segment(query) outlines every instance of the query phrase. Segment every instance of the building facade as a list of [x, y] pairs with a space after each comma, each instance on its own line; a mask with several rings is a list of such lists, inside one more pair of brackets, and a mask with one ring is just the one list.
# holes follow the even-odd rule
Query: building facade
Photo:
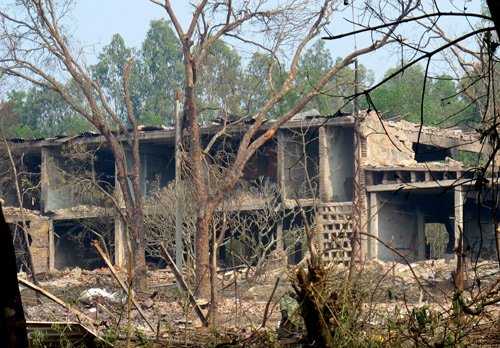
[[[242, 182], [250, 183], [262, 177], [278, 185], [281, 204], [288, 209], [296, 209], [298, 205], [314, 208], [319, 239], [326, 261], [348, 262], [351, 255], [351, 239], [356, 220], [355, 214], [364, 216], [361, 225], [363, 258], [389, 260], [401, 258], [384, 246], [385, 242], [412, 261], [432, 257], [426, 238], [428, 224], [442, 224], [448, 237], [444, 252], [451, 254], [462, 231], [469, 249], [486, 258], [496, 254], [495, 194], [491, 192], [491, 185], [479, 185], [488, 175], [472, 166], [465, 165], [458, 159], [477, 156], [486, 149], [474, 134], [421, 126], [403, 121], [383, 121], [373, 112], [361, 112], [357, 121], [353, 115], [323, 116], [311, 113], [297, 115], [282, 127], [274, 138], [266, 143], [251, 159], [243, 172]], [[80, 135], [34, 140], [12, 139], [9, 144], [28, 175], [22, 176], [23, 203], [29, 228], [30, 246], [38, 272], [49, 271], [75, 265], [75, 260], [86, 256], [76, 256], [70, 237], [81, 230], [81, 219], [93, 220], [105, 216], [114, 237], [115, 264], [122, 265], [126, 262], [124, 231], [119, 216], [85, 190], [85, 161], [92, 161], [92, 170], [99, 179], [98, 185], [120, 201], [116, 183], [114, 159], [103, 138], [97, 134], [85, 133]], [[141, 175], [140, 180], [144, 198], [156, 186], [165, 186], [175, 178], [175, 132], [173, 128], [142, 127], [140, 131]], [[16, 225], [22, 221], [9, 168], [5, 163], [0, 188], [0, 196], [5, 202], [4, 212], [9, 223]], [[246, 210], [259, 209], [258, 200], [240, 199], [234, 207]], [[220, 125], [201, 126], [201, 136], [207, 141], [221, 129]], [[228, 130], [235, 142], [244, 130], [245, 125], [241, 123]], [[75, 186], [65, 178], [69, 175], [82, 177], [81, 183]], [[362, 192], [363, 199], [355, 200], [355, 185], [361, 185], [357, 193]], [[270, 121], [262, 126], [262, 132], [272, 125]], [[354, 145], [359, 134], [359, 149]], [[362, 173], [355, 181], [355, 171]], [[91, 157], [83, 153], [91, 149]]]

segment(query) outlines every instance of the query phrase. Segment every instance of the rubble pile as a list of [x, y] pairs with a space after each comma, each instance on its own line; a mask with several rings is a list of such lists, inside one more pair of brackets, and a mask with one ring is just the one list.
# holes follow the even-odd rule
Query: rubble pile
[[[52, 273], [40, 274], [39, 279], [44, 291], [53, 295], [65, 303], [65, 307], [45, 297], [40, 298], [41, 302], [36, 300], [34, 291], [26, 286], [20, 285], [26, 317], [28, 321], [82, 322], [89, 326], [101, 337], [106, 337], [113, 331], [123, 338], [127, 323], [127, 296], [114, 278], [109, 269], [103, 268], [90, 271], [74, 268]], [[371, 316], [368, 321], [370, 325], [381, 325], [387, 313], [393, 313], [397, 307], [400, 316], [426, 305], [439, 310], [440, 303], [450, 307], [454, 289], [451, 275], [456, 266], [455, 261], [442, 259], [416, 262], [409, 264], [395, 262], [367, 261], [360, 274], [367, 285], [367, 298], [365, 302]], [[235, 272], [220, 272], [219, 281], [222, 289], [219, 293], [217, 330], [224, 335], [242, 338], [253, 338], [261, 326], [267, 306], [269, 310], [264, 330], [275, 332], [280, 328], [280, 299], [291, 290], [287, 267], [270, 271], [266, 278], [252, 286], [247, 285], [243, 276], [237, 276], [234, 283]], [[149, 284], [148, 292], [134, 292], [134, 297], [139, 304], [147, 320], [133, 306], [131, 312], [133, 332], [141, 332], [144, 336], [157, 341], [181, 342], [188, 337], [190, 341], [207, 339], [207, 332], [192, 307], [187, 304], [186, 295], [178, 290], [174, 275], [166, 269], [148, 270]], [[499, 275], [498, 263], [493, 261], [483, 261], [467, 265], [465, 282], [472, 282], [479, 276], [484, 287], [495, 282]], [[332, 286], [341, 286], [347, 272], [346, 265], [331, 265]], [[123, 279], [128, 279], [126, 270], [115, 266], [115, 272]], [[281, 280], [272, 300], [270, 296], [277, 276]], [[205, 301], [198, 301], [205, 312], [208, 308]], [[19, 278], [26, 278], [25, 274], [19, 273]], [[154, 331], [147, 323], [153, 323]]]

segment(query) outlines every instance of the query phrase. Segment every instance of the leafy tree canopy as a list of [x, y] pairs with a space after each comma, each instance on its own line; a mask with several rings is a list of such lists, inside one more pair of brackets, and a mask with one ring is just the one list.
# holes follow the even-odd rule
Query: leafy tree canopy
[[[114, 35], [108, 45], [104, 46], [95, 65], [91, 66], [91, 73], [98, 79], [110, 105], [122, 121], [126, 122], [127, 115], [123, 97], [122, 68], [129, 58], [134, 57], [129, 83], [133, 110], [141, 125], [172, 125], [174, 108], [173, 95], [175, 89], [182, 89], [184, 76], [181, 45], [168, 20], [152, 20], [146, 37], [139, 49], [127, 47], [122, 37], [118, 34]], [[201, 122], [206, 124], [216, 118], [239, 117], [250, 117], [260, 110], [270, 95], [281, 88], [288, 74], [271, 54], [256, 51], [244, 67], [239, 52], [220, 39], [211, 46], [210, 51], [198, 72], [197, 108], [201, 111]], [[458, 84], [447, 75], [425, 78], [424, 68], [416, 65], [395, 76], [382, 86], [370, 93], [370, 98], [377, 110], [383, 112], [386, 119], [406, 115], [405, 120], [420, 123], [422, 108], [424, 125], [447, 127], [459, 124], [471, 119], [469, 103], [459, 92]], [[77, 115], [58, 94], [46, 88], [33, 87], [26, 91], [11, 91], [2, 110], [2, 114], [9, 114], [4, 127], [11, 137], [35, 138], [79, 132], [94, 129], [87, 121]], [[310, 92], [314, 86], [341, 58], [334, 59], [322, 40], [318, 40], [305, 51], [298, 64], [299, 72], [292, 88], [279, 103], [271, 109], [267, 118], [271, 119], [279, 117], [296, 105], [302, 96]], [[353, 111], [353, 103], [345, 97], [354, 95], [355, 66], [351, 66], [341, 70], [309, 104], [306, 109], [316, 108], [323, 115]], [[373, 82], [373, 72], [359, 65], [359, 87], [368, 86]], [[70, 80], [63, 88], [76, 92]], [[371, 106], [365, 99], [360, 106], [365, 109]], [[397, 68], [390, 68], [385, 75], [390, 77]], [[422, 103], [424, 80], [426, 89]], [[272, 85], [268, 81], [268, 76], [272, 76]]]
[[[447, 127], [455, 126], [463, 123], [470, 118], [466, 113], [468, 104], [465, 98], [460, 95], [460, 90], [457, 83], [449, 76], [441, 75], [434, 77], [426, 76], [423, 67], [419, 65], [414, 65], [392, 78], [383, 85], [370, 93], [371, 105], [364, 101], [362, 105], [366, 108], [374, 106], [378, 111], [383, 113], [385, 120], [400, 116], [411, 122], [420, 123], [423, 115], [423, 124], [428, 126]], [[391, 68], [386, 72], [385, 77], [391, 76], [398, 68]]]

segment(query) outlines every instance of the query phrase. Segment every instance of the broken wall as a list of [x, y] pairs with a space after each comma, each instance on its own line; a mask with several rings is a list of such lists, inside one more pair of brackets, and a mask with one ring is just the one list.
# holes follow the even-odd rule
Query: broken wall
[[[33, 217], [28, 215], [26, 222], [28, 237], [28, 243], [35, 265], [36, 273], [50, 271], [50, 263], [51, 259], [50, 248], [50, 239], [52, 235], [52, 222], [50, 219], [42, 217]], [[16, 254], [17, 262], [19, 269], [29, 269], [29, 260], [26, 248], [26, 244], [22, 221], [17, 221], [17, 215], [13, 220], [13, 215], [7, 218], [13, 236]], [[18, 213], [20, 209], [14, 208], [6, 208], [6, 212], [13, 212], [14, 209]]]
[[37, 220], [31, 220], [29, 227], [29, 234], [31, 238], [31, 242], [30, 247], [34, 262], [35, 266], [37, 272], [46, 272], [50, 270], [50, 242], [49, 244], [50, 235], [53, 231], [52, 230], [52, 222], [48, 219], [39, 219]]
[[[378, 219], [379, 223], [378, 230], [378, 234], [379, 238], [404, 255], [407, 255], [411, 261], [415, 255], [418, 245], [418, 238], [419, 234], [418, 227], [418, 217], [409, 207], [402, 202], [392, 202], [390, 203], [385, 203], [378, 212]], [[397, 261], [403, 261], [399, 256], [380, 244], [378, 248], [378, 259], [385, 261], [391, 261], [393, 258]]]
[[[408, 256], [410, 260], [420, 260], [429, 258], [429, 248], [425, 236], [425, 224], [436, 223], [444, 224], [448, 233], [449, 241], [445, 252], [449, 253], [453, 252], [455, 240], [454, 233], [455, 215], [454, 192], [439, 189], [426, 189], [394, 192], [390, 191], [372, 193], [371, 196], [376, 196], [378, 201], [378, 213], [376, 218], [377, 226], [369, 225], [371, 230], [376, 229], [378, 230], [369, 232], [375, 234], [382, 240], [390, 245], [394, 235], [394, 247], [400, 252]], [[390, 250], [379, 244], [377, 248], [379, 259], [390, 261], [393, 256]], [[371, 197], [370, 201], [371, 207], [375, 205]], [[401, 261], [399, 257], [395, 255], [396, 260]]]
[[[449, 157], [456, 159], [460, 151], [467, 151], [477, 153], [488, 152], [488, 144], [482, 144], [478, 139], [477, 134], [469, 133], [464, 133], [460, 131], [424, 126], [402, 120], [398, 121], [384, 121], [374, 112], [363, 113], [362, 132], [367, 141], [367, 156], [365, 160], [365, 165], [372, 166], [410, 166], [421, 162], [442, 161]], [[418, 151], [417, 156], [414, 151]], [[500, 158], [498, 154], [496, 159]]]
[[[41, 158], [40, 154], [24, 154], [21, 156], [13, 152], [14, 161], [16, 162], [16, 168], [18, 176], [18, 183], [23, 194], [23, 207], [27, 209], [36, 210], [40, 210], [40, 176]], [[6, 155], [0, 159], [0, 198], [4, 200], [4, 206], [11, 206], [15, 207], [19, 205], [10, 159]]]
[[102, 207], [106, 205], [106, 199], [100, 191], [95, 187], [98, 185], [105, 190], [112, 194], [114, 184], [115, 172], [114, 159], [110, 152], [102, 150], [97, 151], [87, 150], [80, 147], [81, 152], [75, 153], [69, 148], [50, 148], [44, 147], [42, 150], [42, 193], [43, 209], [45, 212], [63, 209], [70, 209], [81, 205]]
[[365, 113], [361, 128], [362, 135], [366, 138], [367, 151], [367, 155], [364, 159], [364, 164], [373, 166], [388, 165], [394, 166], [397, 165], [404, 165], [408, 166], [416, 164], [412, 150], [413, 142], [409, 140], [405, 132], [394, 127], [389, 127], [386, 122], [381, 120], [375, 112]]

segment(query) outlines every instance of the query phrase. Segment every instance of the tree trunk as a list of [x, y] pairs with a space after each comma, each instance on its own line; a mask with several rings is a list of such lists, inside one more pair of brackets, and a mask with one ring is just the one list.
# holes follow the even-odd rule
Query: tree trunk
[[[196, 281], [195, 287], [196, 289], [195, 295], [199, 297], [208, 298], [210, 293], [209, 250], [209, 224], [212, 216], [205, 210], [203, 204], [200, 208], [201, 212], [199, 213], [196, 225], [196, 232], [195, 236], [196, 240], [195, 247], [196, 271], [195, 269]], [[206, 213], [203, 215], [203, 210]]]
[[326, 273], [320, 257], [311, 256], [308, 260], [308, 273], [302, 268], [292, 274], [291, 282], [294, 289], [298, 296], [298, 302], [301, 304], [302, 312], [309, 340], [313, 346], [322, 347], [331, 347], [333, 343], [333, 326], [336, 321], [331, 320], [337, 311], [338, 301], [336, 293], [332, 292], [329, 296], [325, 291]]
[[135, 218], [131, 224], [132, 230], [131, 237], [130, 235], [131, 240], [133, 256], [134, 268], [134, 275], [137, 289], [143, 290], [147, 290], [147, 268], [145, 258], [146, 252], [145, 237], [143, 220], [143, 216], [141, 215]]
[[209, 234], [210, 222], [213, 215], [214, 205], [209, 199], [208, 194], [208, 185], [206, 175], [203, 164], [203, 156], [201, 146], [201, 141], [199, 131], [198, 116], [195, 103], [195, 92], [194, 88], [196, 80], [196, 69], [193, 55], [191, 53], [191, 44], [188, 37], [183, 43], [185, 65], [186, 79], [184, 111], [189, 127], [189, 163], [198, 199], [197, 204], [198, 208], [195, 237], [195, 258], [196, 266], [195, 273], [196, 277], [195, 292], [196, 296], [208, 298], [210, 293], [209, 270]]
[[[212, 232], [212, 240], [210, 254], [210, 263], [209, 267], [210, 271], [210, 304], [208, 316], [208, 323], [214, 327], [216, 327], [217, 323], [217, 304], [218, 300], [217, 291], [217, 256], [218, 240], [216, 236], [216, 227], [214, 222]], [[224, 229], [221, 230], [221, 236], [224, 232]]]

